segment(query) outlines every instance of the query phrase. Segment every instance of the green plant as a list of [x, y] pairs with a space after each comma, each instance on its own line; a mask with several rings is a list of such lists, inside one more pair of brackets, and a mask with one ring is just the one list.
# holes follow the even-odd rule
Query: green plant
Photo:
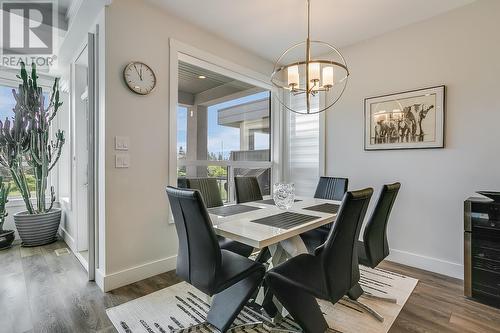
[[[51, 210], [55, 201], [54, 187], [50, 187], [50, 204], [48, 209], [46, 203], [47, 181], [49, 172], [53, 169], [60, 157], [65, 140], [63, 131], [59, 130], [55, 131], [55, 140], [49, 140], [50, 126], [61, 105], [58, 86], [59, 79], [55, 79], [47, 108], [45, 107], [43, 90], [37, 83], [36, 65], [32, 64], [31, 74], [29, 77], [24, 63], [21, 63], [21, 71], [18, 77], [22, 82], [17, 90], [13, 89], [13, 95], [16, 101], [13, 120], [6, 119], [4, 123], [0, 122], [0, 164], [9, 170], [13, 181], [23, 199], [29, 214], [35, 214], [44, 213]], [[30, 180], [26, 174], [27, 167], [34, 169], [36, 208], [31, 201]]]
[[4, 183], [3, 181], [3, 177], [0, 176], [0, 232], [2, 232], [5, 219], [8, 215], [6, 211], [6, 204], [8, 201], [8, 197], [10, 190], [10, 183]]

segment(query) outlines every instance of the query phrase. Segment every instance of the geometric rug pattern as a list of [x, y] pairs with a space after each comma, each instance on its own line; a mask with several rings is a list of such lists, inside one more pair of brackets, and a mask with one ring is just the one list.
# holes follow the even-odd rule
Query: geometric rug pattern
[[[187, 327], [204, 322], [209, 308], [210, 298], [184, 281], [153, 293], [106, 310], [106, 312], [118, 332], [131, 333], [168, 333], [173, 330]], [[377, 296], [396, 298], [397, 303], [392, 303], [369, 297], [362, 296], [359, 301], [372, 308], [384, 317], [384, 321], [380, 322], [351, 303], [343, 300], [334, 305], [329, 302], [318, 300], [330, 328], [341, 332], [348, 333], [368, 332], [373, 333], [387, 333], [418, 282], [416, 279], [377, 268], [373, 269], [360, 266], [361, 276], [360, 283], [366, 294]], [[231, 331], [235, 333], [268, 333], [268, 327], [272, 327], [295, 330], [301, 330], [289, 315], [277, 325], [273, 324], [263, 311], [254, 305], [247, 305], [234, 321], [235, 325], [258, 321], [263, 321], [265, 325], [255, 328], [242, 328]], [[202, 326], [196, 332], [211, 333], [219, 332], [215, 328], [208, 326]]]

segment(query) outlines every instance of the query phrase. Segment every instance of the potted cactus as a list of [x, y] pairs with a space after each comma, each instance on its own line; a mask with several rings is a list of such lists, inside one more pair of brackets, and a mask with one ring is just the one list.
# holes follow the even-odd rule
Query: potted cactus
[[8, 215], [6, 211], [6, 204], [8, 201], [8, 197], [10, 189], [10, 183], [5, 184], [3, 181], [3, 177], [0, 176], [0, 250], [2, 250], [10, 248], [15, 238], [14, 230], [4, 230], [3, 227], [5, 219]]
[[[56, 198], [54, 188], [50, 187], [50, 194], [47, 192], [49, 172], [53, 169], [59, 159], [65, 139], [63, 131], [55, 130], [55, 140], [48, 139], [51, 131], [50, 125], [62, 104], [59, 99], [58, 79], [55, 79], [49, 99], [46, 104], [42, 88], [38, 86], [36, 68], [33, 63], [30, 76], [22, 62], [19, 78], [22, 82], [17, 90], [13, 88], [13, 93], [16, 103], [12, 120], [7, 119], [0, 123], [0, 164], [8, 169], [14, 183], [21, 194], [26, 207], [26, 211], [15, 214], [14, 219], [23, 246], [36, 246], [50, 243], [56, 240], [61, 217], [61, 209], [53, 207]], [[26, 175], [28, 168], [33, 170], [35, 181], [35, 205], [32, 200], [31, 193]], [[46, 202], [46, 195], [50, 195], [50, 202]]]

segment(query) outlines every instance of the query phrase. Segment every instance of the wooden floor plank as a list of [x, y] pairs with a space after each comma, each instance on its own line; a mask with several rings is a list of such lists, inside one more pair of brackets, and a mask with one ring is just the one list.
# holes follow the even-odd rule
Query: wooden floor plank
[[[13, 274], [0, 276], [0, 332], [22, 333], [33, 329], [30, 309], [30, 303], [28, 297], [24, 276], [21, 270], [21, 272]], [[19, 319], [23, 317], [23, 321]]]
[[9, 275], [18, 273], [22, 273], [23, 269], [22, 268], [21, 258], [19, 246], [14, 246], [13, 248], [5, 250], [0, 250], [0, 263], [1, 267], [0, 272], [0, 276], [5, 275]]
[[390, 262], [384, 262], [380, 267], [402, 274], [418, 278], [419, 282], [404, 307], [389, 333], [404, 332], [487, 332], [496, 333], [500, 327], [500, 310], [463, 297], [463, 281], [433, 273]]

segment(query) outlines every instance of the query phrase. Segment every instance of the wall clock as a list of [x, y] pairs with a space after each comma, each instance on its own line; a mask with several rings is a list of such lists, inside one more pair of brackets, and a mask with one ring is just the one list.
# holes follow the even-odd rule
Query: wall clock
[[156, 78], [154, 73], [152, 69], [147, 65], [141, 62], [133, 61], [128, 64], [125, 68], [123, 72], [123, 76], [126, 84], [132, 91], [138, 94], [145, 95], [149, 94], [154, 88], [156, 84]]

